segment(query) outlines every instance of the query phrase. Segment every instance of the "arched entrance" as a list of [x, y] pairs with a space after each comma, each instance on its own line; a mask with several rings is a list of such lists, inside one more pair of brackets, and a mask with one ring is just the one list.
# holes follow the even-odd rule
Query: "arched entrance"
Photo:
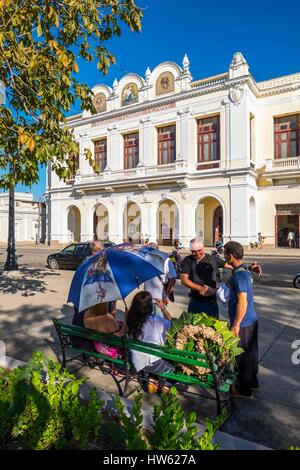
[[93, 236], [94, 240], [108, 241], [109, 237], [109, 216], [107, 208], [102, 204], [98, 204], [100, 205], [97, 205], [94, 211], [93, 218]]
[[219, 240], [221, 241], [223, 240], [224, 228], [223, 210], [221, 205], [219, 201], [213, 197], [206, 197], [199, 201], [195, 213], [195, 220], [196, 234], [203, 242], [207, 246], [213, 246], [214, 242]]
[[177, 205], [171, 200], [167, 199], [160, 203], [157, 212], [158, 241], [159, 244], [166, 245], [172, 245], [175, 239], [178, 239], [179, 229], [179, 213]]
[[78, 208], [74, 206], [69, 207], [68, 216], [68, 221], [67, 225], [69, 242], [76, 241], [76, 242], [80, 242], [81, 222], [81, 216], [80, 212]]
[[133, 202], [129, 202], [126, 206], [124, 210], [123, 221], [123, 225], [124, 241], [127, 242], [139, 243], [141, 236], [141, 212], [139, 206]]

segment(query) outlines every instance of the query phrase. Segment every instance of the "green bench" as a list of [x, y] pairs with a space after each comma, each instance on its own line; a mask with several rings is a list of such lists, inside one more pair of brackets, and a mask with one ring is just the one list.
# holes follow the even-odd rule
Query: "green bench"
[[[78, 362], [83, 365], [96, 368], [103, 372], [112, 376], [117, 386], [119, 395], [127, 397], [138, 387], [147, 383], [149, 377], [142, 371], [136, 372], [130, 362], [130, 349], [153, 355], [166, 360], [175, 365], [182, 364], [199, 366], [211, 370], [204, 376], [190, 376], [179, 371], [159, 374], [157, 378], [162, 385], [164, 381], [174, 381], [177, 385], [182, 384], [179, 388], [179, 393], [196, 395], [207, 398], [216, 400], [217, 415], [221, 414], [223, 403], [231, 403], [230, 387], [235, 378], [235, 373], [227, 366], [219, 369], [212, 354], [206, 354], [170, 348], [154, 344], [98, 332], [81, 327], [65, 323], [57, 319], [52, 319], [60, 341], [62, 353], [62, 366], [65, 367], [68, 362]], [[123, 350], [123, 354], [114, 359], [105, 355], [79, 347], [73, 346], [74, 338], [80, 338], [86, 340], [97, 341], [110, 346], [117, 346]], [[129, 389], [129, 383], [132, 381], [138, 382], [138, 386], [133, 389]], [[197, 393], [188, 390], [197, 386]], [[205, 396], [198, 392], [205, 390]]]

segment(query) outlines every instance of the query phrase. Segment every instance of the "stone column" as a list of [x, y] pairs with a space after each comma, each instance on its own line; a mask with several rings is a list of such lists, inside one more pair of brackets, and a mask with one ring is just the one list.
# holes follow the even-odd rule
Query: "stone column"
[[110, 197], [110, 205], [107, 205], [109, 214], [109, 240], [117, 244], [122, 243], [123, 241], [123, 212], [124, 202], [127, 198], [124, 196], [117, 197], [112, 194]]
[[159, 229], [157, 226], [157, 211], [158, 207], [156, 203], [152, 202], [148, 205], [148, 226], [147, 239], [148, 237], [150, 242], [157, 242], [157, 241], [159, 237]]
[[188, 192], [183, 190], [181, 191], [182, 203], [182, 219], [180, 222], [180, 227], [179, 238], [182, 245], [188, 249], [190, 240], [195, 237], [195, 212], [192, 205], [188, 200]]
[[230, 169], [237, 169], [243, 167], [250, 167], [250, 122], [249, 113], [246, 100], [244, 95], [245, 95], [244, 87], [241, 84], [240, 86], [236, 86], [230, 89], [229, 96], [230, 102], [230, 112], [229, 116], [230, 128]]
[[[56, 243], [61, 243], [65, 244], [71, 242], [68, 232], [67, 228], [68, 220], [68, 212], [65, 207], [60, 201], [55, 199], [51, 195], [51, 232], [50, 236], [51, 240], [51, 244]], [[56, 214], [60, 214], [59, 218]]]
[[230, 199], [231, 233], [231, 239], [240, 243], [245, 246], [249, 245], [250, 241], [249, 220], [249, 208], [250, 210], [249, 201], [249, 188], [247, 182], [246, 177], [242, 176], [234, 176], [236, 177], [231, 177], [231, 181], [229, 186], [230, 190]]
[[[229, 98], [225, 98], [222, 102], [221, 119], [221, 132], [220, 139], [221, 143], [220, 168], [223, 169], [230, 169], [231, 151], [231, 137], [230, 106], [230, 102]], [[221, 144], [224, 143], [224, 145]]]
[[107, 140], [107, 168], [112, 171], [117, 170], [123, 168], [123, 161], [122, 161], [123, 152], [119, 151], [121, 150], [120, 143], [118, 125], [114, 124], [107, 128], [108, 133]]
[[141, 118], [140, 122], [142, 125], [142, 136], [141, 140], [142, 158], [140, 161], [145, 166], [154, 165], [153, 148], [153, 119], [149, 116]]
[[93, 171], [89, 163], [84, 156], [84, 153], [86, 149], [93, 151], [92, 146], [92, 142], [90, 139], [89, 133], [87, 131], [83, 131], [83, 132], [79, 134], [80, 139], [79, 142], [79, 173], [82, 174], [89, 174]]
[[[94, 237], [93, 228], [93, 214], [91, 209], [89, 206], [89, 201], [84, 198], [82, 198], [81, 217], [81, 232], [80, 237], [82, 242], [87, 241], [93, 241], [93, 235]], [[92, 203], [94, 202], [93, 200]]]
[[180, 143], [179, 152], [177, 152], [177, 155], [180, 156], [180, 160], [188, 161], [189, 149], [189, 129], [190, 109], [188, 108], [184, 108], [186, 109], [176, 111], [179, 117], [179, 120]]

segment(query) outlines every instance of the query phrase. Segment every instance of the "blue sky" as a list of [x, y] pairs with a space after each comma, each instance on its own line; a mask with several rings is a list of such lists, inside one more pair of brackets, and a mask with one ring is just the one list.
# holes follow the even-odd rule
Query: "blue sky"
[[[136, 0], [137, 4], [143, 8], [142, 33], [134, 33], [124, 26], [121, 38], [115, 38], [106, 45], [116, 56], [117, 60], [105, 77], [97, 69], [95, 63], [79, 62], [79, 78], [91, 87], [98, 83], [104, 83], [111, 86], [115, 76], [118, 80], [128, 72], [135, 72], [143, 76], [148, 65], [151, 70], [160, 63], [169, 60], [181, 65], [184, 54], [187, 53], [190, 61], [190, 69], [194, 79], [198, 79], [224, 72], [228, 69], [233, 54], [237, 51], [242, 52], [250, 67], [250, 71], [257, 81], [293, 73], [300, 72], [300, 51], [299, 30], [300, 2], [293, 0], [253, 0], [249, 2], [230, 0], [225, 1], [215, 0], [210, 2], [199, 0]], [[32, 191], [37, 199], [45, 190], [45, 169], [41, 169], [39, 183], [28, 189], [18, 184], [17, 190]], [[75, 114], [81, 111], [77, 103], [70, 114]]]

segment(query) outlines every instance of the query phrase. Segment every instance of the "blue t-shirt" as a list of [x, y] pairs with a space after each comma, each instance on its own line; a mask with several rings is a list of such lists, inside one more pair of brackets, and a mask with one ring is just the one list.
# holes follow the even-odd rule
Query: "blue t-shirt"
[[236, 273], [233, 272], [231, 283], [230, 299], [229, 304], [229, 314], [231, 326], [233, 324], [236, 314], [237, 300], [238, 302], [237, 294], [244, 292], [247, 293], [247, 310], [245, 315], [239, 327], [247, 327], [253, 325], [257, 320], [257, 315], [255, 309], [254, 310], [253, 293], [251, 279], [250, 275], [248, 271], [240, 271]]

